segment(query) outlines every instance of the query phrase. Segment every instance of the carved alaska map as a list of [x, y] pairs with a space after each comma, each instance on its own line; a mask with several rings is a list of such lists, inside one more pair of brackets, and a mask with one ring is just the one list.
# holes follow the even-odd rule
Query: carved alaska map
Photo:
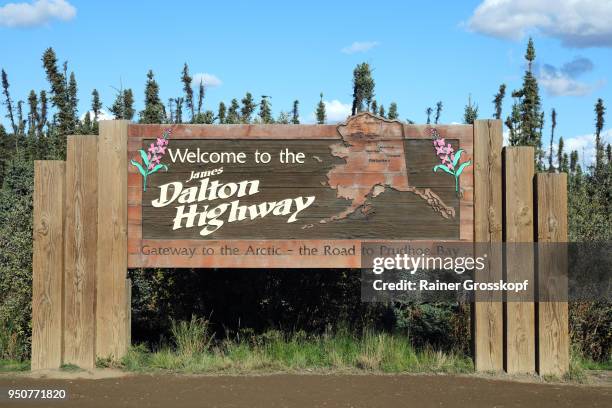
[[431, 209], [445, 218], [455, 217], [455, 210], [447, 205], [430, 188], [420, 188], [410, 185], [406, 163], [406, 153], [404, 149], [403, 125], [398, 121], [389, 121], [365, 112], [351, 118], [348, 122], [337, 127], [343, 143], [332, 144], [331, 148], [333, 156], [343, 159], [347, 162], [336, 166], [327, 173], [327, 184], [336, 190], [338, 197], [350, 200], [350, 206], [338, 213], [319, 222], [325, 223], [346, 218], [359, 209], [365, 215], [371, 210], [371, 199], [380, 195], [388, 188], [401, 192], [411, 192], [427, 202]]

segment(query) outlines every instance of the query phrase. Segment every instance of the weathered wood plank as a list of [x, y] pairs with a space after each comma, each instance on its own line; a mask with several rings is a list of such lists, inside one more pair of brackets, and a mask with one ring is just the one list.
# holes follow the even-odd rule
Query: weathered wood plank
[[[474, 122], [474, 236], [478, 251], [487, 251], [489, 263], [487, 269], [477, 273], [475, 277], [478, 281], [485, 282], [499, 281], [502, 277], [502, 260], [498, 245], [502, 240], [502, 181], [501, 162], [502, 140], [502, 125], [500, 120], [479, 120]], [[472, 309], [473, 327], [474, 364], [477, 371], [501, 371], [503, 367], [503, 306], [500, 299], [482, 299], [477, 297]], [[485, 243], [493, 243], [488, 247]]]
[[127, 273], [127, 132], [129, 120], [117, 120], [115, 121], [101, 121], [98, 142], [98, 227], [97, 277], [96, 352], [98, 357], [122, 358], [127, 351], [127, 319], [125, 282]]
[[[537, 239], [539, 243], [538, 262], [538, 284], [540, 300], [537, 304], [538, 332], [537, 343], [538, 347], [537, 368], [540, 375], [552, 375], [561, 376], [569, 370], [569, 333], [568, 304], [565, 300], [567, 295], [567, 255], [566, 248], [553, 244], [567, 242], [568, 227], [567, 222], [567, 175], [563, 173], [559, 174], [545, 174], [539, 173], [537, 177], [537, 212], [538, 216]], [[541, 301], [548, 299], [553, 301]]]
[[65, 257], [65, 290], [64, 313], [65, 318], [64, 339], [64, 363], [75, 364], [83, 368], [93, 368], [95, 364], [95, 341], [96, 327], [95, 310], [96, 296], [95, 292], [96, 278], [97, 216], [97, 136], [69, 136], [67, 145], [66, 180]]
[[61, 161], [36, 161], [34, 171], [33, 218], [32, 322], [32, 345], [31, 366], [32, 370], [41, 369], [57, 369], [62, 363], [62, 314], [64, 255], [64, 233], [63, 229], [64, 217], [65, 162]]
[[530, 373], [535, 371], [535, 317], [534, 302], [526, 299], [533, 299], [534, 271], [534, 260], [529, 243], [533, 242], [534, 234], [533, 207], [534, 151], [533, 147], [505, 147], [505, 237], [508, 244], [506, 254], [506, 280], [510, 282], [522, 282], [527, 279], [529, 284], [527, 293], [517, 294], [506, 292], [507, 301], [505, 305], [506, 355], [505, 365], [507, 373]]
[[131, 345], [131, 333], [132, 315], [131, 311], [132, 293], [132, 284], [131, 279], [127, 278], [125, 282], [125, 308], [127, 315], [126, 322], [125, 320], [126, 326], [126, 347], [128, 350]]

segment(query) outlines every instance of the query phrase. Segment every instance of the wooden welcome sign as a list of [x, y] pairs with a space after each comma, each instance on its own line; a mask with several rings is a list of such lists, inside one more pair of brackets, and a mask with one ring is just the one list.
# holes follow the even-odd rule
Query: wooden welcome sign
[[[131, 327], [131, 283], [126, 274], [129, 267], [360, 268], [362, 243], [404, 241], [426, 245], [441, 241], [486, 243], [515, 242], [565, 242], [567, 238], [567, 182], [565, 174], [535, 174], [533, 147], [502, 147], [502, 125], [500, 120], [478, 120], [472, 125], [411, 125], [361, 112], [338, 125], [144, 125], [121, 121], [100, 121], [100, 136], [68, 136], [66, 161], [37, 161], [35, 165], [33, 235], [32, 368], [55, 368], [67, 363], [93, 368], [97, 357], [121, 358], [129, 350]], [[568, 315], [567, 302], [522, 302], [498, 302], [477, 297], [472, 309], [472, 333], [475, 369], [482, 371], [535, 372], [558, 375], [567, 372], [569, 364]], [[520, 259], [491, 250], [487, 272], [475, 276], [476, 281], [519, 280], [546, 282], [554, 262], [541, 253], [537, 259]]]
[[387, 120], [368, 113], [362, 113], [339, 125], [225, 125], [210, 126], [184, 125], [130, 125], [128, 132], [130, 163], [128, 181], [128, 262], [131, 267], [360, 267], [362, 242], [397, 240], [473, 241], [473, 128], [466, 125], [428, 127]]

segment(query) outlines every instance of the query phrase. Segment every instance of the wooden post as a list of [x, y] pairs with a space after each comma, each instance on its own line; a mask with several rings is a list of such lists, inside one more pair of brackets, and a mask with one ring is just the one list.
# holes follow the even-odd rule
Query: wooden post
[[99, 128], [97, 173], [98, 171], [98, 231], [97, 276], [96, 353], [98, 357], [122, 358], [127, 351], [129, 333], [127, 324], [128, 312], [126, 305], [127, 248], [127, 132], [129, 120], [116, 120], [114, 121], [100, 121]]
[[65, 291], [64, 314], [65, 318], [64, 335], [64, 363], [75, 364], [82, 368], [93, 368], [95, 364], [95, 314], [96, 294], [95, 289], [97, 237], [97, 136], [69, 136], [67, 145], [65, 209], [66, 213], [64, 234], [65, 240], [65, 272], [64, 277]]
[[33, 259], [32, 282], [32, 347], [31, 366], [32, 370], [59, 368], [62, 363], [62, 304], [63, 300], [64, 238], [63, 232], [64, 216], [65, 165], [63, 161], [35, 161], [34, 170], [33, 221]]
[[533, 147], [505, 147], [505, 236], [507, 244], [506, 259], [506, 282], [522, 282], [527, 279], [529, 292], [521, 294], [510, 292], [506, 293], [507, 301], [505, 305], [505, 345], [506, 351], [505, 360], [506, 372], [511, 373], [528, 373], [535, 372], [535, 315], [533, 298], [534, 272], [534, 262], [531, 244], [534, 236], [533, 207], [534, 151]]
[[[489, 263], [488, 268], [475, 276], [477, 281], [486, 282], [499, 281], [502, 277], [502, 261], [499, 244], [502, 240], [502, 181], [501, 162], [502, 140], [502, 124], [500, 120], [477, 120], [474, 124], [474, 211], [475, 227], [474, 234], [477, 251], [486, 250], [486, 243], [491, 243], [487, 252]], [[474, 363], [476, 371], [501, 371], [503, 367], [503, 311], [501, 299], [482, 299], [477, 296], [472, 308], [473, 330]]]
[[554, 375], [561, 376], [569, 370], [569, 330], [567, 292], [567, 255], [566, 248], [554, 245], [554, 243], [567, 243], [567, 174], [537, 174], [537, 213], [538, 217], [537, 234], [537, 239], [539, 243], [538, 260], [538, 279], [539, 295], [543, 301], [537, 303], [538, 334], [537, 339], [538, 350], [537, 361], [537, 367], [539, 375]]

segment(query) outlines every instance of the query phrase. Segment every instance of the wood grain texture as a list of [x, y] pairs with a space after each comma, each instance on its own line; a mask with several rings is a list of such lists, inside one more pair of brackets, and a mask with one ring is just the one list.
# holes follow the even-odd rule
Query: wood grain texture
[[97, 196], [97, 136], [69, 136], [67, 147], [66, 174], [66, 206], [65, 231], [65, 291], [64, 314], [65, 318], [64, 335], [64, 363], [75, 364], [83, 368], [93, 368], [95, 364], [95, 348], [96, 320], [95, 316], [96, 296], [95, 284], [96, 286], [97, 212], [98, 203]]
[[101, 121], [99, 125], [98, 150], [98, 245], [96, 279], [97, 284], [96, 339], [96, 355], [103, 358], [110, 357], [118, 359], [124, 356], [127, 351], [127, 319], [128, 311], [126, 307], [127, 245], [127, 132], [129, 120], [115, 120], [113, 121]]
[[132, 281], [128, 278], [125, 282], [125, 309], [127, 313], [127, 317], [125, 321], [126, 327], [125, 332], [126, 330], [126, 335], [125, 342], [128, 349], [131, 345], [131, 336], [132, 314], [131, 310], [132, 294]]
[[535, 372], [535, 315], [534, 302], [525, 300], [533, 297], [534, 275], [534, 259], [533, 254], [525, 244], [533, 242], [534, 234], [533, 188], [534, 170], [534, 149], [530, 147], [506, 147], [504, 156], [505, 166], [505, 237], [507, 244], [517, 243], [521, 245], [508, 245], [506, 253], [506, 281], [511, 282], [518, 282], [529, 281], [529, 291], [520, 295], [510, 292], [506, 293], [505, 315], [506, 345], [505, 365], [507, 373], [530, 373]]
[[[502, 260], [499, 244], [502, 240], [502, 163], [501, 159], [502, 145], [502, 123], [498, 120], [477, 120], [474, 124], [474, 238], [477, 245], [476, 250], [486, 252], [489, 263], [487, 269], [480, 271], [476, 271], [475, 280], [482, 282], [490, 282], [499, 281], [502, 277]], [[472, 308], [473, 330], [474, 363], [476, 371], [503, 371], [503, 306], [500, 298], [482, 297], [478, 293]]]
[[33, 259], [32, 282], [32, 342], [31, 369], [58, 369], [62, 363], [62, 352], [63, 322], [62, 315], [64, 256], [64, 234], [63, 230], [64, 214], [65, 167], [64, 161], [35, 161], [34, 172], [33, 216]]
[[[371, 198], [370, 211], [356, 211], [336, 225], [318, 223], [346, 210], [351, 204], [350, 200], [338, 197], [337, 191], [329, 186], [328, 174], [333, 166], [340, 166], [346, 161], [333, 155], [333, 147], [343, 140], [336, 125], [172, 125], [171, 147], [199, 146], [208, 151], [224, 150], [253, 151], [258, 148], [276, 153], [284, 146], [310, 153], [309, 162], [304, 166], [284, 166], [272, 163], [266, 167], [249, 163], [240, 166], [224, 165], [223, 181], [237, 181], [258, 176], [266, 187], [252, 197], [252, 201], [267, 199], [274, 200], [313, 193], [317, 196], [316, 202], [300, 215], [300, 223], [287, 224], [286, 220], [267, 218], [264, 223], [260, 218], [252, 222], [228, 223], [204, 240], [199, 234], [201, 228], [172, 230], [173, 208], [153, 208], [149, 204], [156, 187], [181, 173], [184, 179], [188, 178], [192, 170], [208, 170], [219, 166], [210, 165], [188, 166], [174, 162], [168, 173], [159, 172], [150, 177], [151, 187], [143, 194], [141, 177], [134, 166], [128, 166], [128, 263], [129, 267], [160, 266], [230, 266], [231, 257], [187, 259], [176, 256], [144, 256], [141, 251], [144, 245], [155, 244], [177, 248], [186, 245], [191, 248], [212, 244], [221, 239], [259, 241], [294, 240], [345, 240], [352, 238], [355, 244], [362, 240], [381, 239], [431, 239], [473, 241], [473, 166], [466, 168], [461, 177], [462, 196], [457, 199], [452, 175], [431, 172], [437, 160], [431, 141], [430, 126], [404, 124], [362, 114], [359, 120], [369, 117], [364, 126], [366, 137], [379, 137], [382, 142], [388, 140], [402, 144], [408, 166], [398, 167], [398, 178], [408, 177], [410, 185], [420, 189], [429, 189], [456, 208], [457, 219], [444, 219], [432, 211], [426, 200], [412, 192], [389, 188], [382, 194]], [[346, 184], [358, 189], [375, 182], [383, 174], [392, 177], [387, 164], [371, 164], [365, 170], [360, 168], [358, 178], [355, 171], [334, 172], [334, 182]], [[139, 159], [138, 150], [162, 134], [166, 127], [159, 125], [130, 125], [128, 129], [128, 158]], [[464, 159], [471, 159], [473, 154], [473, 129], [471, 125], [435, 125], [441, 136], [465, 150]], [[250, 267], [283, 266], [279, 258], [262, 256], [248, 263], [233, 257], [235, 264]], [[286, 267], [298, 264], [312, 268], [311, 260], [289, 255], [282, 258]], [[340, 257], [325, 263], [336, 267], [358, 265], [359, 261]], [[354, 142], [352, 153], [367, 156]]]
[[538, 332], [537, 341], [537, 367], [539, 375], [552, 375], [561, 376], [569, 371], [569, 334], [568, 303], [560, 300], [567, 299], [568, 284], [567, 279], [567, 249], [553, 244], [567, 242], [568, 227], [567, 220], [567, 175], [563, 173], [559, 174], [545, 174], [539, 173], [537, 177], [537, 212], [538, 216], [537, 237], [539, 250], [538, 255], [538, 278], [539, 301], [537, 305]]

